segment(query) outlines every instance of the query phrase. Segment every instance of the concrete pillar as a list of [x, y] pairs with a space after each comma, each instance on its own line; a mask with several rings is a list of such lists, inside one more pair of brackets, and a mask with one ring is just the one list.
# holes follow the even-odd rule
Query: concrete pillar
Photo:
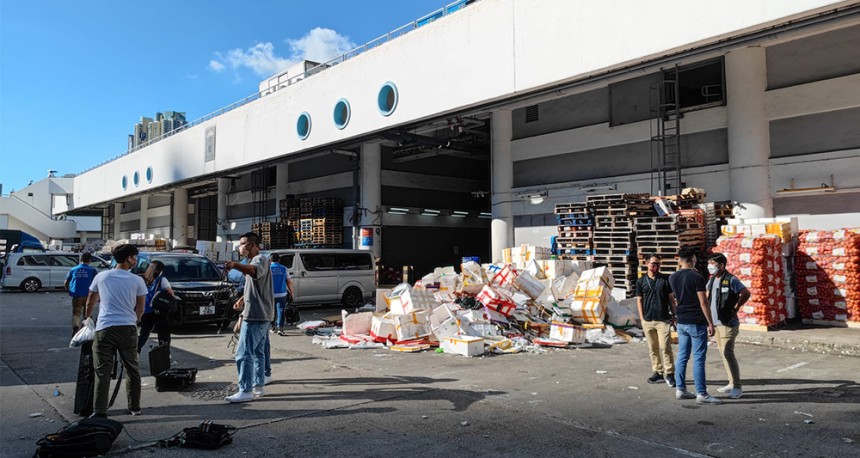
[[147, 230], [148, 232], [148, 205], [149, 197], [146, 195], [140, 197], [139, 225], [139, 232], [144, 234], [145, 239], [148, 239]]
[[738, 209], [739, 216], [748, 218], [769, 217], [773, 215], [773, 205], [769, 187], [769, 168], [768, 161], [770, 153], [769, 124], [766, 114], [766, 101], [765, 94], [767, 86], [766, 55], [764, 47], [748, 47], [731, 51], [726, 55], [725, 62], [728, 129], [729, 181], [731, 199], [740, 203], [744, 208]]
[[511, 140], [512, 136], [512, 114], [510, 110], [500, 110], [492, 113], [491, 139], [491, 184], [492, 188], [491, 261], [496, 262], [502, 260], [503, 249], [511, 246], [514, 242], [513, 233], [512, 199], [513, 173]]
[[216, 226], [216, 242], [224, 242], [229, 241], [229, 225], [227, 207], [227, 196], [231, 183], [231, 179], [225, 178], [218, 178], [217, 181], [218, 188], [217, 193], [217, 208], [216, 217], [217, 221]]
[[173, 229], [173, 245], [186, 245], [188, 242], [188, 190], [183, 188], [178, 188], [173, 191], [173, 213], [172, 217]]
[[281, 200], [285, 199], [289, 191], [289, 187], [288, 164], [284, 163], [279, 163], [276, 167], [276, 184], [275, 189], [276, 207], [276, 211], [279, 217], [280, 215], [279, 205]]
[[123, 204], [121, 203], [114, 203], [114, 214], [113, 227], [114, 225], [113, 234], [113, 240], [117, 240], [121, 239], [121, 219]]
[[[375, 234], [377, 230], [381, 231], [382, 206], [381, 197], [381, 143], [362, 143], [360, 153], [360, 199], [361, 205], [366, 211], [361, 214], [359, 222], [360, 227], [374, 231], [371, 235], [373, 242], [369, 248], [377, 259], [381, 256], [381, 238]], [[365, 248], [361, 240], [359, 238], [359, 248]], [[365, 237], [369, 234], [360, 234], [361, 237]]]

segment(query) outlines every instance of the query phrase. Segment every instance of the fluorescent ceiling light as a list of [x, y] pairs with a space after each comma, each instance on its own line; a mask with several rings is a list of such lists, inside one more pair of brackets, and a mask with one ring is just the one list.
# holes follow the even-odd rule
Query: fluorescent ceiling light
[[451, 217], [460, 218], [465, 218], [470, 213], [463, 211], [456, 211], [456, 210], [452, 212]]
[[389, 207], [387, 212], [390, 214], [408, 214], [410, 209], [406, 208], [394, 207]]
[[532, 205], [538, 205], [544, 202], [545, 197], [549, 194], [545, 191], [540, 193], [532, 194], [528, 195], [527, 197]]
[[479, 215], [480, 218], [492, 218], [492, 214], [487, 212], [481, 212]]
[[421, 216], [431, 216], [436, 217], [440, 215], [441, 211], [433, 209], [424, 209], [421, 214]]

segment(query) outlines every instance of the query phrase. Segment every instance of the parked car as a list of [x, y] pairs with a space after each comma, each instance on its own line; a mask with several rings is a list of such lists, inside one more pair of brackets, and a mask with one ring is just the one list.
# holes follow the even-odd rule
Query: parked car
[[368, 251], [347, 249], [284, 249], [282, 250], [266, 250], [264, 254], [278, 253], [280, 257], [280, 264], [286, 266], [293, 282], [294, 296], [293, 304], [300, 305], [340, 303], [347, 308], [359, 307], [367, 300], [373, 298], [376, 288], [376, 269], [372, 253]]
[[131, 271], [142, 276], [153, 260], [158, 260], [164, 264], [164, 273], [177, 297], [177, 311], [171, 318], [171, 324], [179, 326], [192, 323], [216, 323], [224, 327], [236, 316], [232, 308], [236, 293], [233, 286], [217, 268], [213, 262], [204, 256], [191, 253], [165, 252], [140, 252], [136, 266]]
[[[79, 264], [80, 254], [67, 252], [50, 251], [41, 253], [31, 252], [8, 253], [3, 279], [3, 288], [17, 288], [26, 292], [36, 292], [43, 288], [50, 289], [63, 288], [66, 277], [71, 268]], [[100, 258], [94, 257], [90, 265], [98, 270], [104, 270], [109, 268], [109, 264]]]

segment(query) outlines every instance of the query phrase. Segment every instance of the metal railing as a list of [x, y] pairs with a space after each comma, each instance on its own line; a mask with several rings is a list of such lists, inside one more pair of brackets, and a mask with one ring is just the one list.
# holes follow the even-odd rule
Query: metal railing
[[133, 147], [122, 153], [84, 170], [79, 175], [90, 171], [121, 158], [131, 153], [151, 145], [157, 142], [254, 101], [279, 89], [296, 83], [338, 64], [342, 63], [367, 51], [406, 34], [414, 30], [457, 11], [479, 0], [456, 0], [450, 4], [385, 34], [339, 56], [324, 63], [320, 64], [282, 82], [278, 78], [283, 74], [272, 77], [267, 81], [277, 80], [276, 85], [255, 93], [185, 124], [181, 127], [165, 133], [160, 136]]

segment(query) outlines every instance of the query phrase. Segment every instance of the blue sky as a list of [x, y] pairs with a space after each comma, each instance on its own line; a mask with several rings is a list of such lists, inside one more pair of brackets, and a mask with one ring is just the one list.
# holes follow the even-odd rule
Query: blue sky
[[166, 3], [99, 0], [78, 2], [54, 0], [12, 1], [0, 1], [0, 179], [4, 194], [45, 177], [47, 169], [57, 170], [59, 175], [79, 172], [125, 151], [128, 136], [141, 116], [152, 117], [156, 112], [184, 111], [190, 121], [256, 92], [258, 83], [282, 67], [302, 57], [321, 59], [364, 43], [448, 4], [453, 0], [327, 0], [297, 1], [193, 0]]

